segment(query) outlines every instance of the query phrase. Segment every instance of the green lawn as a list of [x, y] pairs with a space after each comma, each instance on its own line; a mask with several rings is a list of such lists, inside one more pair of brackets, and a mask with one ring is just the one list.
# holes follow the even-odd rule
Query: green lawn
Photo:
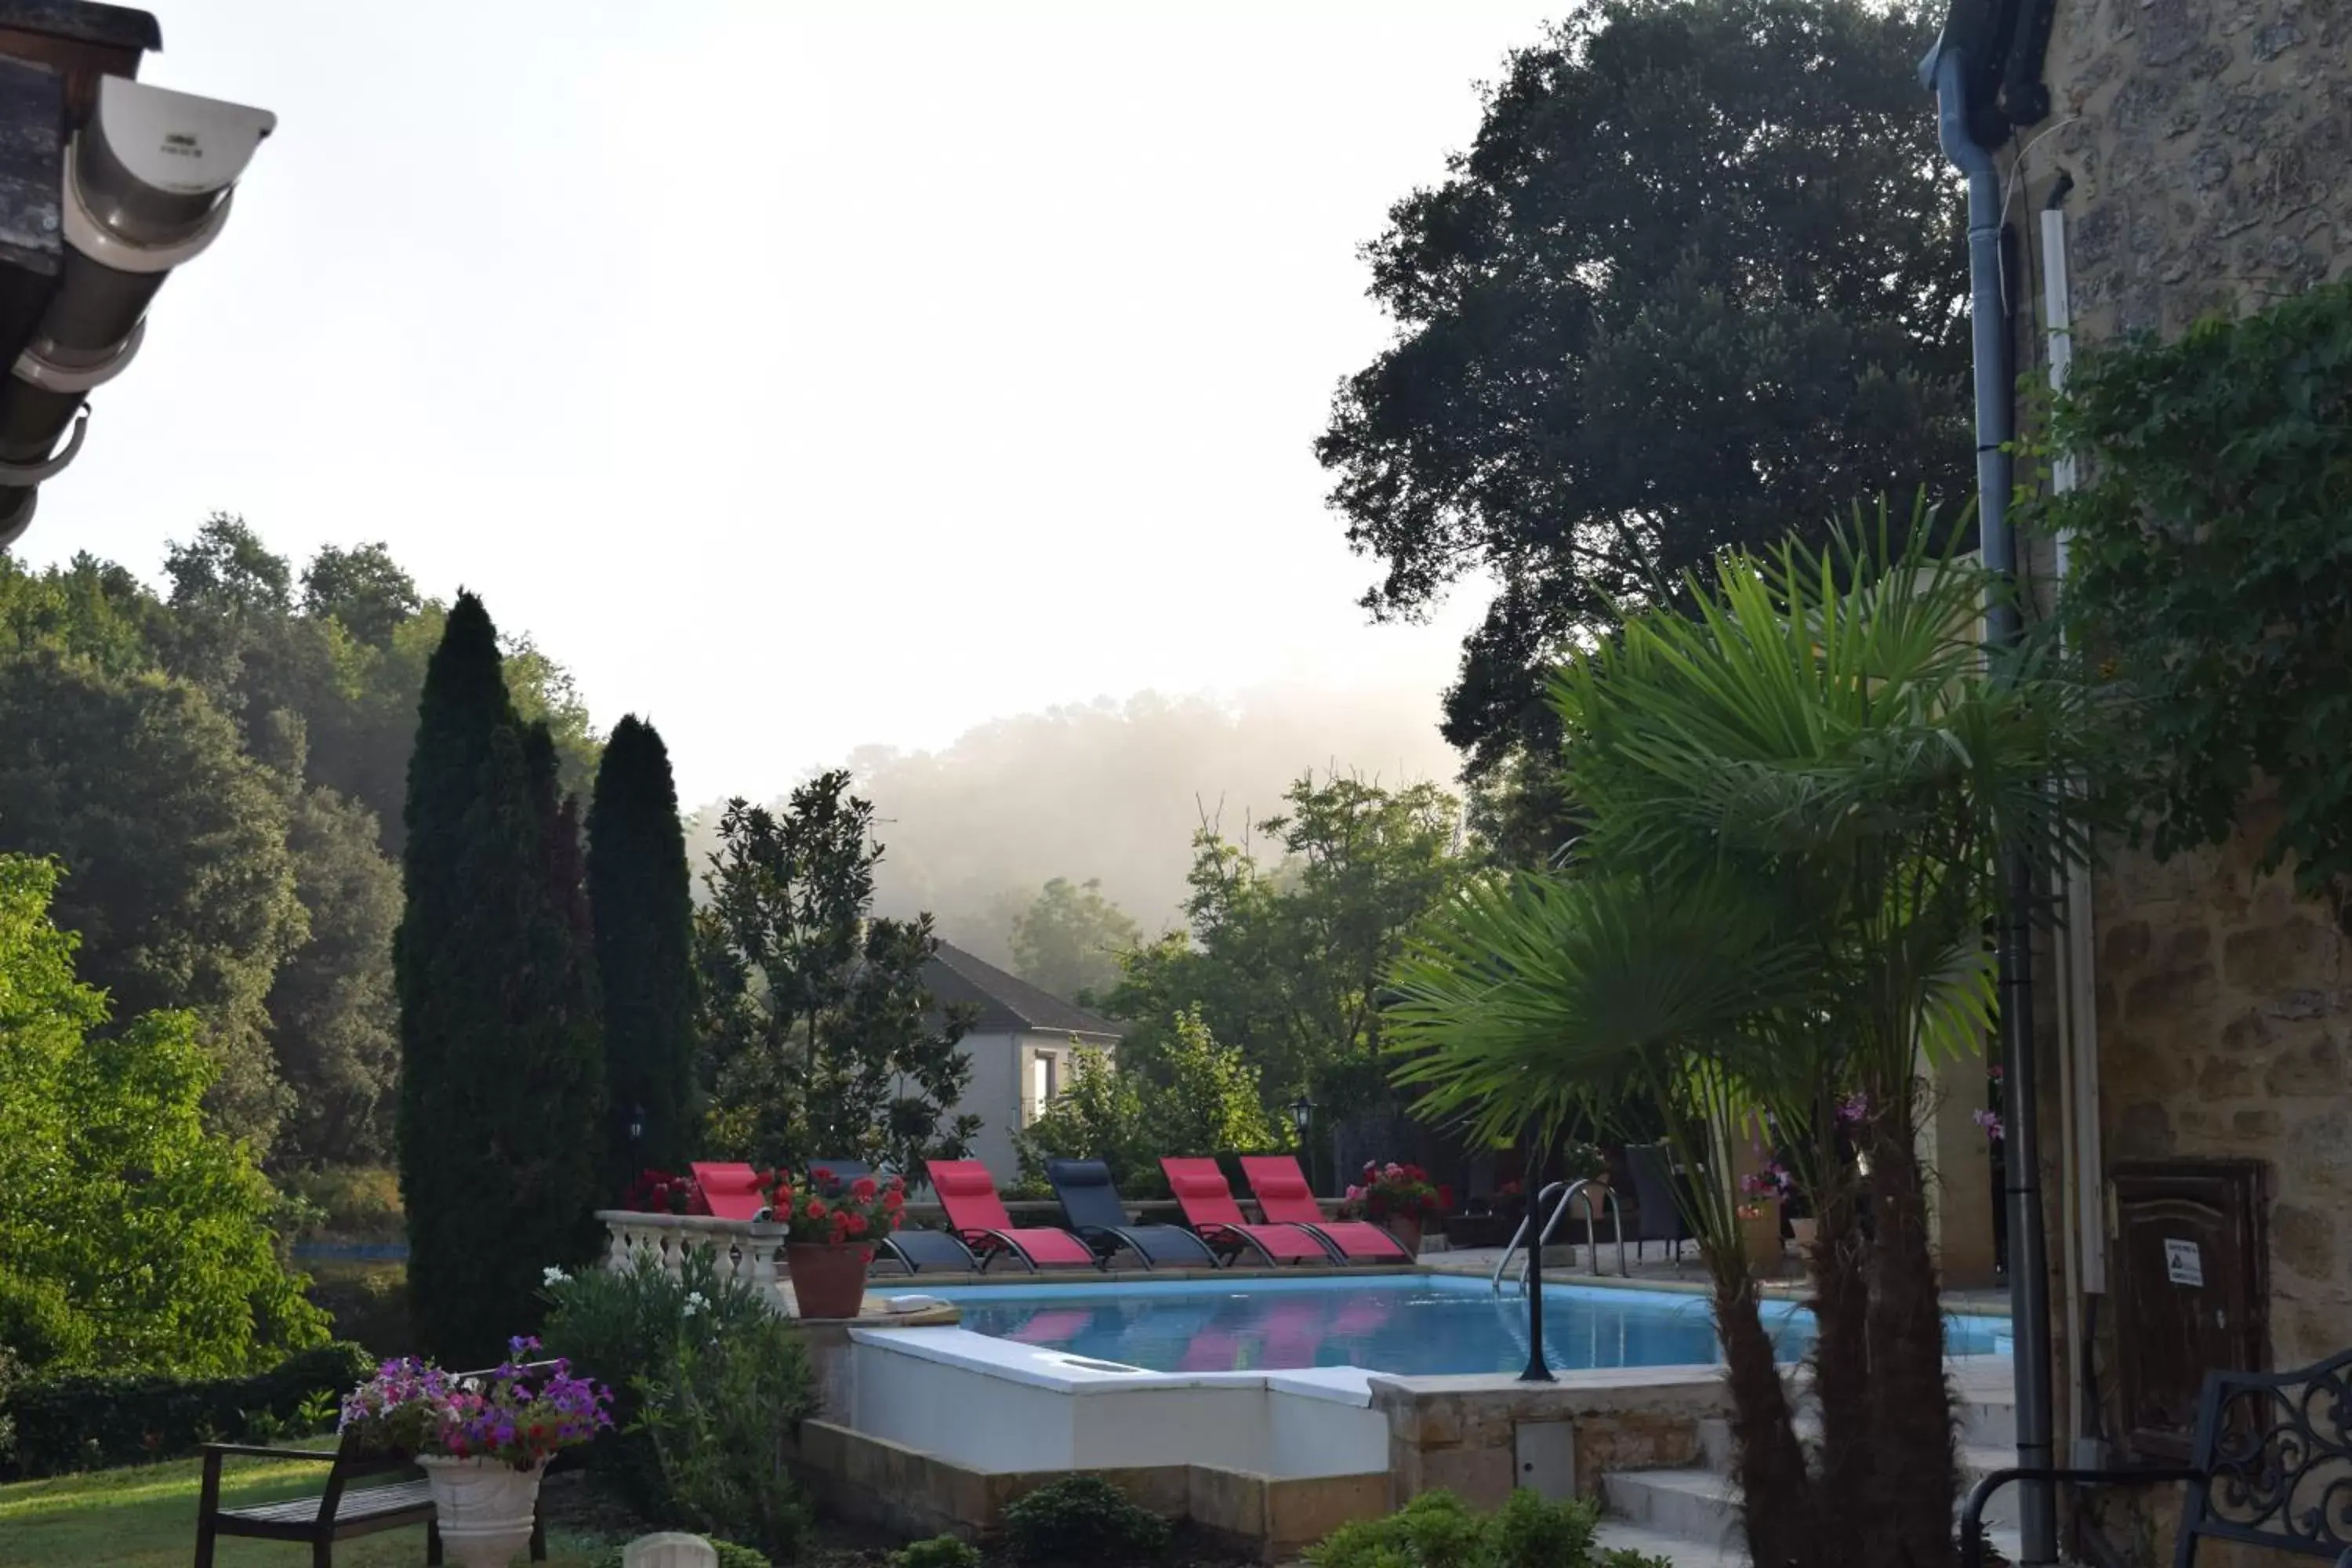
[[[201, 1483], [201, 1462], [186, 1460], [0, 1486], [0, 1564], [57, 1563], [98, 1568], [185, 1568], [193, 1562], [196, 1503]], [[321, 1486], [326, 1471], [324, 1465], [232, 1458], [226, 1472], [224, 1492], [234, 1502], [261, 1501], [299, 1495]], [[425, 1529], [422, 1525], [350, 1540], [335, 1548], [337, 1568], [416, 1568], [425, 1562]], [[220, 1568], [307, 1568], [310, 1550], [298, 1544], [223, 1539], [215, 1558]], [[551, 1531], [551, 1568], [585, 1568], [590, 1552], [604, 1543]]]

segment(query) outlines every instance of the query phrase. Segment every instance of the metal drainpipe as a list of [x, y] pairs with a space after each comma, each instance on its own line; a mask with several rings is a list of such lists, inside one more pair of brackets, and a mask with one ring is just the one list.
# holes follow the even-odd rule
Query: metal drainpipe
[[[2040, 1469], [2053, 1466], [2049, 1285], [2041, 1195], [2030, 918], [2034, 882], [2031, 859], [2011, 846], [2000, 855], [2003, 894], [1998, 924], [2000, 1013], [2007, 1082], [2013, 1087], [2005, 1124], [2009, 1256], [2019, 1466]], [[2016, 542], [2006, 512], [2011, 486], [2012, 385], [2008, 321], [2001, 279], [2001, 194], [1999, 170], [1989, 150], [1975, 142], [1967, 121], [1964, 56], [1948, 45], [1934, 58], [1934, 79], [1941, 150], [1966, 176], [1981, 560], [2011, 589], [2016, 581]], [[2057, 1562], [2053, 1496], [2048, 1482], [2025, 1484], [2020, 1496], [2022, 1568], [2038, 1568]], [[2013, 595], [1989, 607], [1985, 636], [1993, 648], [2015, 644], [2021, 626]]]

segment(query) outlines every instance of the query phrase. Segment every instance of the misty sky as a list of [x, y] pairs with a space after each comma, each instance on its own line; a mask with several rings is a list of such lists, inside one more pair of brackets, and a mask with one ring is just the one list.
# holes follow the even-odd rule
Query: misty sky
[[212, 509], [241, 512], [282, 552], [382, 537], [436, 595], [464, 584], [577, 672], [601, 725], [633, 709], [662, 725], [688, 801], [772, 794], [862, 744], [935, 748], [990, 718], [1137, 691], [1394, 694], [1400, 733], [1426, 734], [1476, 597], [1463, 594], [1430, 626], [1370, 628], [1353, 603], [1375, 568], [1349, 555], [1310, 450], [1334, 384], [1385, 339], [1354, 248], [1476, 128], [1480, 81], [1560, 7], [1507, 0], [955, 0], [955, 4], [544, 0], [380, 5], [161, 0], [165, 47], [145, 79], [277, 110], [222, 242], [166, 286], [139, 363], [99, 395], [79, 466], [47, 487], [22, 557], [39, 564], [86, 548], [147, 572]]

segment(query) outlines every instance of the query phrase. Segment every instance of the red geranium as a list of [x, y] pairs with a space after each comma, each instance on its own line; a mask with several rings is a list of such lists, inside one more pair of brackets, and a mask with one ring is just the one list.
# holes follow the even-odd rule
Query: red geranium
[[1399, 1216], [1426, 1218], [1443, 1215], [1449, 1200], [1444, 1190], [1431, 1183], [1425, 1171], [1414, 1165], [1372, 1161], [1365, 1163], [1362, 1184], [1349, 1186], [1341, 1213], [1378, 1220]]
[[906, 1199], [903, 1176], [857, 1177], [844, 1189], [836, 1186], [829, 1171], [817, 1166], [797, 1182], [791, 1173], [778, 1173], [771, 1191], [771, 1206], [794, 1242], [845, 1245], [899, 1228]]
[[656, 1169], [646, 1169], [641, 1173], [623, 1197], [618, 1206], [631, 1212], [685, 1215], [693, 1211], [698, 1194], [697, 1184], [691, 1177], [676, 1175]]

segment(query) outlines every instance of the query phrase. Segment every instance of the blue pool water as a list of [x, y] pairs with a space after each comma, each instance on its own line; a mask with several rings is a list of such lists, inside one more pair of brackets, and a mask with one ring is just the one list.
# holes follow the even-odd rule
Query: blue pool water
[[[926, 1293], [957, 1303], [968, 1331], [1159, 1372], [1265, 1370], [1347, 1365], [1408, 1376], [1518, 1371], [1528, 1363], [1527, 1304], [1514, 1289], [1496, 1296], [1485, 1279], [1419, 1275], [1215, 1281], [1182, 1280], [1081, 1284], [1055, 1280], [939, 1289]], [[1547, 1284], [1543, 1292], [1546, 1360], [1556, 1370], [1706, 1363], [1720, 1360], [1706, 1300], [1696, 1295]], [[1811, 1315], [1788, 1302], [1767, 1301], [1761, 1310], [1784, 1362], [1800, 1358], [1813, 1334]], [[1947, 1320], [1947, 1353], [1990, 1353], [2000, 1320], [1957, 1317]]]

